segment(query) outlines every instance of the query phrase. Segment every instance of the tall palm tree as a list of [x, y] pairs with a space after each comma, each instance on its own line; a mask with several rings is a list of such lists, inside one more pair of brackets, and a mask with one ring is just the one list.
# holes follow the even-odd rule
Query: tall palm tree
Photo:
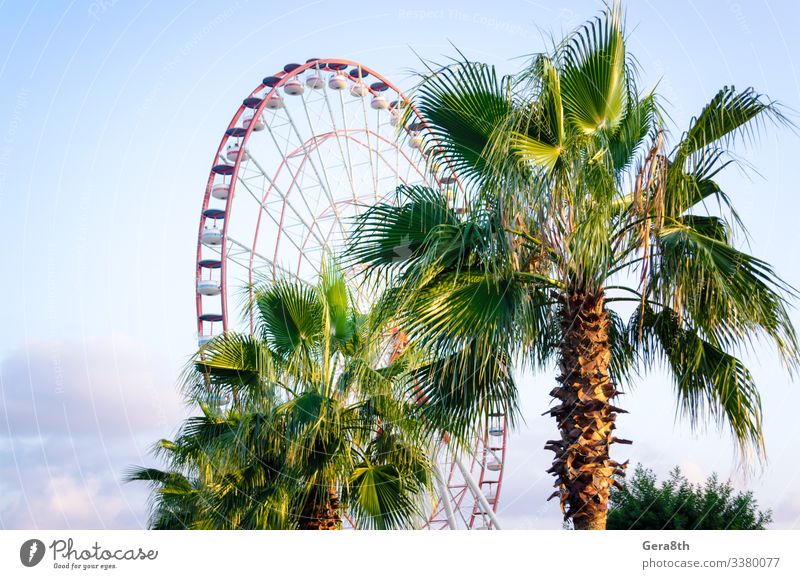
[[[425, 490], [430, 487], [429, 440], [415, 419], [416, 405], [406, 397], [401, 378], [413, 361], [412, 351], [392, 358], [385, 338], [358, 308], [339, 268], [327, 263], [316, 287], [297, 281], [279, 281], [256, 289], [253, 305], [258, 323], [254, 336], [228, 333], [208, 343], [186, 372], [184, 381], [191, 400], [199, 401], [203, 414], [185, 421], [176, 440], [158, 443], [159, 453], [168, 461], [169, 470], [135, 468], [128, 478], [149, 481], [156, 487], [150, 517], [153, 528], [289, 528], [331, 530], [341, 528], [344, 516], [360, 528], [400, 528], [412, 525]], [[220, 401], [231, 401], [225, 408]]]
[[421, 188], [399, 188], [397, 204], [378, 204], [357, 220], [348, 255], [389, 286], [380, 308], [393, 316], [412, 344], [439, 353], [415, 373], [426, 419], [451, 432], [465, 432], [488, 411], [515, 411], [516, 391], [512, 370], [528, 364], [539, 369], [554, 361], [558, 369], [557, 385], [550, 393], [557, 402], [548, 412], [556, 421], [560, 436], [545, 445], [556, 454], [551, 469], [563, 513], [579, 529], [604, 529], [610, 488], [626, 467], [609, 456], [611, 444], [631, 442], [614, 435], [619, 387], [632, 376], [660, 364], [672, 373], [679, 406], [695, 426], [709, 415], [727, 424], [743, 452], [764, 453], [760, 393], [740, 356], [762, 337], [774, 344], [790, 371], [798, 365], [798, 344], [786, 305], [796, 294], [767, 263], [735, 247], [743, 226], [716, 176], [735, 160], [729, 148], [738, 140], [752, 138], [770, 122], [786, 123], [777, 104], [751, 89], [722, 88], [691, 122], [689, 128], [670, 146], [657, 94], [638, 89], [636, 63], [626, 52], [622, 10], [617, 3], [557, 44], [550, 53], [536, 55], [519, 75], [498, 77], [493, 67], [459, 58], [448, 66], [428, 68], [413, 99], [420, 118], [409, 109], [408, 123], [424, 123], [429, 133], [423, 148], [435, 173], [458, 176], [465, 196], [452, 204], [450, 192]]

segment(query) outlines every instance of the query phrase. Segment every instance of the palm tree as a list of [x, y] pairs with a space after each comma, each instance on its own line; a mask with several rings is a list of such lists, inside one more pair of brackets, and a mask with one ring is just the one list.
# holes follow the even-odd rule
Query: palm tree
[[150, 481], [155, 488], [150, 524], [155, 528], [340, 529], [345, 516], [359, 528], [395, 528], [411, 526], [429, 482], [428, 438], [415, 419], [416, 405], [405, 396], [402, 377], [413, 362], [413, 351], [391, 357], [391, 345], [357, 306], [340, 270], [333, 264], [326, 264], [315, 287], [299, 281], [280, 281], [255, 289], [253, 307], [258, 320], [255, 335], [227, 333], [206, 344], [185, 374], [184, 381], [190, 399], [199, 401], [203, 414], [184, 423], [175, 441], [161, 441], [157, 447], [170, 469], [134, 469], [128, 479]]
[[[289, 469], [281, 467], [276, 452], [265, 445], [266, 432], [254, 442], [252, 425], [258, 421], [258, 415], [247, 415], [243, 421], [241, 414], [233, 410], [223, 413], [201, 401], [202, 415], [189, 418], [184, 423], [174, 441], [162, 440], [155, 445], [156, 454], [168, 464], [169, 470], [135, 467], [126, 475], [129, 481], [144, 481], [150, 483], [154, 491], [151, 498], [149, 527], [155, 530], [206, 529], [287, 529], [296, 525], [296, 519], [292, 519], [292, 488], [287, 488]], [[240, 439], [244, 432], [252, 436], [245, 440]]]
[[373, 206], [357, 220], [349, 250], [350, 259], [365, 265], [370, 276], [389, 286], [380, 306], [407, 335], [411, 345], [439, 353], [415, 373], [426, 419], [451, 432], [466, 432], [489, 411], [514, 412], [517, 393], [511, 370], [527, 365], [540, 369], [555, 361], [559, 370], [551, 414], [561, 435], [545, 445], [556, 454], [551, 469], [563, 513], [579, 529], [604, 529], [610, 489], [626, 467], [609, 456], [611, 444], [631, 442], [614, 435], [619, 387], [632, 376], [660, 364], [672, 374], [679, 406], [695, 427], [708, 416], [728, 425], [742, 452], [764, 453], [760, 397], [752, 376], [739, 357], [761, 337], [774, 344], [790, 371], [798, 365], [798, 344], [786, 307], [796, 294], [767, 263], [735, 247], [744, 227], [716, 176], [735, 160], [729, 148], [738, 140], [752, 138], [770, 122], [786, 123], [777, 104], [752, 89], [722, 88], [670, 147], [657, 94], [638, 89], [636, 62], [626, 52], [621, 8], [617, 3], [557, 44], [549, 54], [537, 54], [518, 76], [499, 77], [491, 66], [460, 58], [445, 67], [430, 67], [417, 90], [407, 123], [425, 125], [429, 132], [423, 147], [434, 174], [459, 177], [464, 198], [451, 203], [452, 192], [421, 188], [399, 188], [397, 203]]

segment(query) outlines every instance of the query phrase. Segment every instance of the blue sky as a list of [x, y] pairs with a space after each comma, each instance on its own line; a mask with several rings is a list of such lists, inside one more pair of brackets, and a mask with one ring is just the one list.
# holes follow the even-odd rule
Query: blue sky
[[[174, 380], [196, 344], [194, 321], [194, 255], [198, 214], [209, 166], [222, 132], [242, 98], [265, 76], [292, 62], [315, 56], [353, 59], [375, 68], [404, 88], [411, 88], [419, 55], [436, 60], [454, 53], [453, 44], [472, 58], [493, 62], [503, 72], [514, 72], [522, 63], [517, 57], [546, 49], [549, 32], [558, 37], [602, 8], [593, 0], [558, 2], [406, 2], [396, 9], [389, 4], [320, 1], [283, 4], [239, 1], [175, 3], [120, 0], [68, 2], [0, 1], [0, 227], [7, 241], [2, 294], [4, 331], [0, 335], [0, 527], [116, 528], [145, 526], [145, 491], [119, 482], [127, 464], [152, 462], [146, 453], [152, 440], [172, 434], [184, 412]], [[642, 87], [658, 85], [678, 132], [721, 85], [753, 86], [796, 111], [800, 109], [800, 80], [795, 59], [800, 47], [795, 27], [800, 8], [794, 1], [636, 1], [628, 2], [629, 49], [642, 65]], [[753, 489], [763, 505], [775, 508], [776, 528], [800, 528], [800, 472], [791, 443], [800, 433], [792, 404], [799, 384], [790, 382], [771, 351], [759, 348], [749, 359], [763, 392], [769, 463], [746, 480], [737, 467], [730, 438], [714, 429], [692, 435], [685, 421], [676, 421], [670, 383], [660, 374], [644, 377], [622, 404], [632, 412], [618, 421], [621, 434], [637, 443], [618, 452], [664, 473], [679, 463], [696, 479], [715, 471]], [[800, 288], [798, 212], [798, 134], [785, 128], [774, 128], [753, 145], [736, 149], [758, 173], [729, 172], [723, 181], [749, 229], [751, 252], [771, 262], [787, 281]], [[542, 503], [550, 493], [549, 454], [540, 448], [556, 432], [551, 420], [542, 417], [555, 374], [522, 377], [526, 422], [513, 437], [501, 513], [511, 527], [559, 528], [557, 505]]]

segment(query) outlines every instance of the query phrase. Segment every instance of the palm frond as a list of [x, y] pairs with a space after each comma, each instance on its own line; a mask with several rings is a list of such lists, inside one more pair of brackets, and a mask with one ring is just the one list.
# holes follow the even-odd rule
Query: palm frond
[[623, 33], [621, 9], [609, 7], [605, 15], [597, 18], [580, 27], [565, 43], [562, 56], [561, 87], [565, 118], [578, 133], [593, 134], [598, 130], [615, 131], [624, 118], [628, 102], [629, 88], [627, 84], [625, 42]]
[[675, 381], [680, 411], [688, 417], [693, 427], [697, 428], [703, 424], [708, 414], [721, 425], [727, 423], [744, 456], [748, 455], [751, 448], [763, 456], [764, 446], [761, 424], [762, 418], [761, 399], [752, 376], [740, 360], [708, 341], [701, 338], [698, 332], [682, 323], [677, 313], [668, 308], [661, 308], [658, 312], [646, 304], [635, 312], [630, 322], [631, 342], [636, 344], [637, 352], [647, 366], [659, 360], [667, 364]]
[[205, 401], [213, 397], [229, 397], [235, 393], [254, 399], [273, 396], [277, 377], [276, 356], [265, 343], [251, 335], [230, 332], [214, 338], [203, 347], [200, 358], [191, 362], [184, 371], [182, 378], [184, 391], [194, 400]]
[[[741, 222], [732, 205], [729, 198], [714, 179], [708, 176], [707, 166], [697, 166], [690, 172], [670, 171], [667, 180], [667, 185], [665, 189], [665, 213], [670, 216], [678, 217], [696, 206], [713, 198], [721, 209], [726, 210], [733, 218], [734, 224], [742, 228]], [[715, 175], [726, 166], [726, 162], [722, 162], [712, 169]]]
[[[659, 118], [659, 114], [654, 92], [637, 101], [629, 103], [624, 117], [616, 131], [611, 134], [608, 145], [609, 151], [615, 172], [620, 176], [631, 166], [637, 152], [642, 146], [648, 134], [655, 131]], [[629, 99], [633, 99], [636, 95], [631, 95]]]
[[411, 528], [414, 514], [419, 511], [413, 499], [420, 489], [416, 481], [411, 477], [405, 475], [393, 464], [374, 464], [364, 463], [354, 469], [347, 485], [347, 494], [343, 497], [359, 528], [382, 530], [396, 528]]
[[323, 307], [313, 288], [304, 283], [281, 280], [273, 284], [257, 289], [255, 299], [259, 313], [257, 329], [261, 337], [273, 351], [285, 359], [313, 349], [316, 342], [320, 340], [325, 327], [323, 319]]
[[687, 215], [666, 225], [660, 232], [658, 257], [649, 282], [649, 293], [662, 303], [676, 302], [677, 311], [689, 320], [706, 339], [723, 348], [729, 348], [741, 343], [748, 344], [757, 336], [766, 336], [776, 347], [789, 369], [797, 368], [798, 352], [797, 338], [787, 310], [787, 300], [796, 296], [795, 290], [781, 279], [767, 263], [734, 248], [730, 243], [730, 231], [726, 223], [718, 218], [695, 215]]
[[329, 259], [324, 262], [320, 276], [319, 289], [324, 301], [333, 330], [334, 337], [341, 342], [345, 342], [351, 339], [355, 330], [354, 307], [351, 295], [343, 272], [335, 260]]
[[345, 260], [350, 263], [358, 263], [370, 269], [392, 270], [407, 266], [409, 262], [419, 258], [426, 242], [434, 231], [441, 228], [456, 225], [458, 221], [457, 215], [450, 208], [446, 198], [439, 192], [426, 187], [416, 186], [400, 186], [397, 190], [397, 199], [400, 203], [379, 203], [370, 207], [357, 218], [349, 240]]
[[439, 67], [423, 77], [422, 81], [413, 95], [413, 100], [429, 132], [427, 148], [442, 167], [447, 167], [468, 183], [485, 183], [496, 170], [490, 163], [488, 155], [484, 154], [491, 142], [497, 128], [506, 124], [512, 109], [509, 79], [498, 76], [494, 67], [461, 59], [447, 66]]
[[711, 145], [720, 144], [727, 147], [736, 137], [754, 138], [766, 120], [785, 124], [789, 124], [779, 104], [758, 93], [751, 87], [741, 91], [732, 86], [726, 86], [718, 92], [691, 123], [690, 127], [676, 147], [676, 158], [681, 161]]
[[449, 433], [460, 444], [464, 444], [491, 414], [506, 414], [513, 425], [518, 414], [518, 390], [514, 379], [508, 354], [495, 348], [486, 350], [478, 339], [464, 342], [460, 349], [450, 354], [440, 355], [427, 364], [416, 369], [409, 377], [408, 393], [419, 401], [419, 410], [423, 420], [420, 424], [424, 429]]
[[566, 137], [559, 71], [551, 59], [544, 55], [540, 55], [534, 60], [533, 70], [529, 73], [536, 81], [535, 89], [538, 98], [525, 106], [519, 106], [513, 113], [514, 118], [510, 141], [511, 147], [519, 156], [522, 161], [527, 161], [550, 170], [554, 168], [560, 157], [564, 146]]

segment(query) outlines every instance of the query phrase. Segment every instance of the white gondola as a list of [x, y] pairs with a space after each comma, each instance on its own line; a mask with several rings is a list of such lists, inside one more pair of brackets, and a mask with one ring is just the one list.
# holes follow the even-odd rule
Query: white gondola
[[[232, 143], [227, 146], [226, 153], [226, 158], [230, 161], [235, 161], [238, 157], [241, 145], [237, 143]], [[246, 148], [241, 159], [245, 160], [249, 159], [249, 155]]]
[[390, 125], [394, 127], [398, 126], [400, 123], [401, 117], [399, 113], [393, 110], [391, 113], [390, 121]]
[[202, 347], [212, 340], [213, 340], [215, 336], [211, 335], [202, 335], [198, 337], [198, 347]]
[[413, 135], [409, 140], [409, 146], [414, 149], [421, 149], [423, 142], [423, 137], [419, 135]]
[[492, 427], [490, 428], [489, 429], [489, 434], [492, 436], [498, 437], [503, 436], [504, 432], [504, 428], [502, 427]]
[[199, 294], [209, 296], [215, 296], [221, 294], [221, 283], [219, 280], [207, 279], [202, 279], [197, 281], [197, 290]]
[[330, 76], [328, 83], [329, 88], [336, 90], [343, 90], [347, 87], [348, 81], [347, 77], [343, 74], [338, 72]]
[[300, 95], [304, 93], [305, 88], [303, 84], [300, 80], [296, 78], [292, 78], [284, 84], [284, 92], [289, 95], [294, 96]]
[[276, 94], [274, 94], [268, 98], [266, 105], [265, 105], [267, 109], [274, 110], [278, 109], [283, 108], [284, 104], [282, 97]]
[[217, 199], [225, 200], [229, 197], [230, 191], [230, 184], [226, 183], [218, 183], [213, 185], [211, 193], [212, 196]]
[[351, 95], [355, 97], [364, 97], [370, 94], [370, 91], [367, 85], [360, 81], [356, 81], [352, 86], [350, 90]]
[[212, 227], [210, 228], [205, 228], [201, 236], [201, 241], [204, 245], [211, 246], [217, 246], [222, 244], [223, 238], [222, 232], [216, 227]]
[[[242, 119], [242, 125], [244, 129], [248, 129], [253, 120], [255, 113], [247, 111], [244, 115]], [[263, 121], [260, 116], [256, 120], [252, 131], [260, 131], [264, 129], [265, 125]]]
[[324, 87], [324, 80], [320, 74], [316, 71], [311, 72], [306, 79], [306, 85], [311, 89], [317, 90]]
[[496, 472], [500, 471], [502, 467], [501, 463], [495, 460], [492, 460], [487, 463], [486, 467], [489, 471]]
[[370, 104], [371, 108], [375, 110], [384, 110], [388, 108], [389, 104], [385, 97], [380, 95], [376, 95], [378, 96], [373, 97]]

